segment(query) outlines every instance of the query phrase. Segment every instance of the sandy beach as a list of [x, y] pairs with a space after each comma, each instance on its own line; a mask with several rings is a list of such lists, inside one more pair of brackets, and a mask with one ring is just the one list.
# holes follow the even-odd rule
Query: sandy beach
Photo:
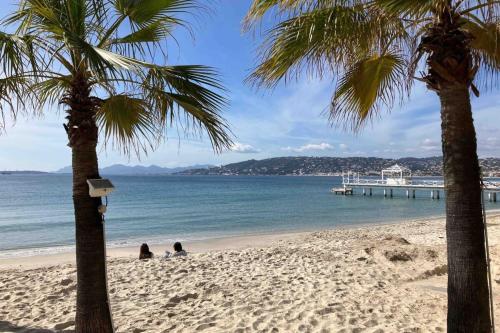
[[[110, 299], [117, 332], [395, 332], [446, 332], [446, 263], [444, 218], [305, 233], [237, 237], [187, 244], [188, 257], [165, 260], [157, 258], [147, 261], [136, 260], [137, 248], [113, 249], [109, 251], [108, 271]], [[76, 278], [73, 253], [49, 256], [0, 260], [0, 332], [72, 332], [75, 307]], [[496, 315], [500, 314], [500, 256], [500, 215], [495, 213], [488, 216]], [[165, 246], [153, 246], [152, 251], [161, 254]]]

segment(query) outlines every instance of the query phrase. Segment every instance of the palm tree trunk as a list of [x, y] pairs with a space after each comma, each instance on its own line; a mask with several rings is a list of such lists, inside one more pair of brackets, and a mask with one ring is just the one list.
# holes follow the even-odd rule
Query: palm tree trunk
[[77, 293], [77, 305], [75, 323], [76, 333], [113, 333], [113, 327], [108, 299], [105, 254], [104, 229], [102, 217], [98, 210], [98, 206], [102, 203], [101, 198], [90, 198], [87, 180], [99, 178], [98, 165], [96, 150], [98, 134], [98, 130], [95, 121], [94, 110], [87, 86], [82, 78], [75, 78], [72, 91], [68, 95], [64, 102], [70, 106], [67, 129], [69, 140], [69, 145], [72, 149], [73, 187], [73, 198], [75, 214], [76, 230]]
[[480, 171], [477, 153], [476, 135], [473, 123], [468, 85], [456, 83], [447, 85], [440, 89], [439, 94], [441, 105], [443, 162], [446, 196], [446, 225], [448, 260], [448, 332], [480, 333], [491, 332], [486, 259], [485, 252], [484, 226], [482, 216], [480, 177]]

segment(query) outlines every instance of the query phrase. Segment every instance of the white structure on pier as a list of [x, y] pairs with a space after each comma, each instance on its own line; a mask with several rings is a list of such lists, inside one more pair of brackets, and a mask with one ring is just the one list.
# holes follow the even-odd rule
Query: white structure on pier
[[[416, 198], [416, 190], [429, 190], [431, 199], [441, 199], [441, 191], [444, 191], [444, 181], [440, 180], [418, 180], [412, 179], [411, 170], [397, 164], [389, 168], [382, 170], [381, 175], [381, 179], [365, 178], [360, 178], [359, 173], [354, 173], [348, 172], [342, 175], [342, 182], [343, 188], [331, 189], [332, 193], [348, 195], [354, 193], [356, 188], [362, 189], [362, 194], [372, 196], [374, 187], [382, 189], [385, 197], [389, 196], [393, 198], [393, 189], [405, 190], [407, 198]], [[500, 192], [500, 182], [496, 181], [485, 181], [483, 184], [483, 191], [486, 192], [490, 201], [497, 202], [497, 192]]]
[[411, 170], [405, 167], [395, 164], [389, 168], [382, 170], [382, 180], [385, 180], [387, 185], [408, 185], [412, 183]]

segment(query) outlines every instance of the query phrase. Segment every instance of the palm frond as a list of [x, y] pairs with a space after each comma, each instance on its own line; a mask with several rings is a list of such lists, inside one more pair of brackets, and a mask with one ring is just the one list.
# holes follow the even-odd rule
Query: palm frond
[[[479, 89], [483, 88], [488, 89], [494, 86], [498, 86], [498, 74], [500, 70], [500, 22], [484, 22], [480, 20], [475, 20], [463, 19], [463, 29], [467, 31], [470, 35], [472, 39], [470, 43], [471, 51], [474, 56], [475, 63], [473, 71], [470, 73], [471, 77], [470, 79], [475, 81]], [[476, 95], [479, 95], [479, 92], [473, 90]], [[472, 89], [478, 89], [474, 87]]]
[[57, 105], [60, 101], [65, 92], [69, 90], [71, 86], [70, 82], [71, 78], [70, 76], [56, 76], [52, 77], [48, 77], [43, 80], [36, 82], [32, 84], [31, 89], [37, 96], [37, 100], [41, 107], [46, 106]]
[[155, 21], [144, 27], [125, 36], [114, 39], [109, 41], [109, 45], [116, 44], [128, 44], [149, 43], [158, 42], [162, 40], [171, 35], [172, 26], [166, 23], [159, 21]]
[[170, 127], [178, 125], [187, 135], [193, 134], [201, 136], [206, 132], [212, 144], [214, 150], [219, 152], [232, 145], [231, 134], [227, 124], [221, 115], [222, 111], [227, 104], [226, 98], [216, 91], [224, 91], [223, 87], [218, 80], [217, 74], [212, 68], [203, 66], [158, 66], [146, 63], [136, 63], [144, 66], [145, 72], [138, 71], [135, 76], [127, 77], [116, 77], [112, 79], [104, 79], [94, 83], [105, 89], [109, 89], [108, 84], [120, 85], [132, 91], [143, 100], [153, 120], [155, 128], [162, 128], [166, 131], [156, 133], [159, 137], [166, 133]]
[[146, 76], [142, 85], [143, 93], [151, 108], [158, 114], [156, 118], [160, 119], [164, 126], [171, 125], [177, 120], [181, 121], [185, 131], [200, 134], [206, 132], [215, 150], [220, 152], [225, 148], [230, 147], [232, 143], [229, 129], [226, 122], [221, 115], [223, 109], [227, 103], [227, 99], [215, 91], [223, 89], [213, 69], [203, 66], [171, 66], [169, 67], [151, 67]]
[[322, 9], [316, 9], [278, 23], [275, 28], [268, 32], [268, 36], [262, 46], [261, 63], [247, 80], [259, 86], [273, 87], [280, 80], [298, 76], [303, 72], [322, 77], [324, 72], [336, 74], [341, 72], [361, 55], [373, 52], [383, 53], [388, 48], [410, 49], [414, 47], [404, 22], [398, 17], [387, 15], [380, 11], [368, 10], [365, 6], [357, 5], [353, 6], [334, 6]]
[[486, 21], [495, 20], [500, 10], [500, 1], [496, 0], [467, 0], [463, 1], [459, 1], [459, 5], [458, 8], [462, 16], [477, 15], [481, 17]]
[[[0, 135], [5, 128], [6, 118], [8, 117], [14, 121], [16, 120], [17, 116], [25, 111], [30, 107], [35, 107], [36, 103], [34, 101], [35, 97], [31, 92], [32, 81], [28, 78], [17, 76], [11, 76], [0, 79]], [[41, 108], [32, 113], [41, 113]]]
[[68, 18], [64, 16], [63, 5], [60, 1], [38, 0], [25, 0], [22, 4], [22, 9], [6, 19], [6, 23], [14, 23], [16, 20], [20, 22], [19, 26], [22, 31], [30, 34], [44, 32], [48, 33], [53, 40], [63, 41], [68, 30]]
[[371, 55], [364, 58], [355, 63], [346, 70], [344, 74], [338, 81], [337, 86], [332, 101], [330, 109], [330, 118], [333, 123], [346, 124], [356, 131], [365, 123], [380, 113], [381, 106], [391, 108], [396, 98], [402, 99], [406, 97], [410, 89], [406, 76], [408, 64], [402, 55], [395, 52], [387, 52], [389, 53]]
[[431, 15], [432, 13], [439, 12], [451, 2], [448, 0], [420, 0], [416, 1], [412, 0], [374, 0], [372, 4], [392, 14], [415, 19], [423, 18], [423, 17]]
[[141, 61], [112, 52], [107, 50], [92, 46], [87, 44], [86, 52], [85, 57], [90, 69], [91, 68], [95, 70], [94, 74], [100, 75], [107, 70], [116, 71], [121, 69], [129, 71], [140, 71], [141, 65], [143, 64]]
[[174, 14], [184, 13], [197, 7], [197, 1], [193, 0], [113, 0], [113, 4], [116, 10], [123, 16], [128, 18], [133, 22], [140, 26], [144, 26], [156, 21], [161, 21], [173, 23], [182, 24], [182, 20], [178, 18], [175, 18]]
[[243, 23], [244, 30], [248, 30], [264, 16], [265, 14], [274, 9], [278, 16], [296, 16], [319, 9], [324, 9], [339, 6], [346, 6], [351, 7], [356, 5], [363, 4], [363, 0], [255, 0], [253, 3], [246, 16]]
[[281, 79], [299, 74], [303, 67], [321, 74], [326, 66], [331, 63], [342, 62], [356, 51], [361, 45], [361, 40], [358, 36], [363, 36], [363, 39], [370, 38], [371, 32], [371, 26], [367, 19], [366, 14], [362, 9], [339, 6], [331, 8], [316, 10], [288, 19], [278, 24], [275, 28], [268, 32], [268, 36], [263, 45], [263, 51], [261, 55], [262, 61], [259, 66], [249, 78], [251, 82], [269, 87], [273, 86]]
[[[479, 65], [484, 69], [477, 72], [480, 78], [496, 78], [500, 69], [499, 34], [500, 1], [496, 0], [323, 0], [254, 0], [244, 22], [244, 29], [248, 30], [268, 14], [274, 14], [275, 27], [268, 31], [259, 55], [259, 64], [249, 78], [251, 83], [271, 88], [281, 80], [286, 81], [291, 77], [306, 73], [322, 77], [324, 72], [332, 74], [337, 85], [330, 107], [330, 117], [333, 123], [345, 123], [356, 131], [367, 121], [378, 115], [383, 108], [391, 108], [395, 100], [407, 98], [417, 68], [428, 66], [424, 58], [435, 50], [421, 48], [423, 38], [430, 32], [449, 29], [451, 37], [456, 29], [466, 30], [466, 40], [472, 50], [474, 62], [469, 71], [467, 83], [473, 80]], [[338, 15], [340, 7], [345, 15]]]
[[308, 0], [255, 0], [249, 10], [245, 18], [244, 23], [247, 28], [256, 21], [262, 17], [269, 11], [274, 8], [279, 12], [287, 11], [292, 11], [304, 6], [307, 2], [308, 3], [312, 2]]
[[473, 37], [471, 42], [471, 46], [480, 57], [482, 60], [484, 65], [488, 66], [492, 70], [500, 70], [500, 23], [490, 23], [468, 20], [463, 24], [463, 28], [469, 32]]
[[33, 39], [31, 36], [5, 33], [0, 31], [0, 61], [3, 74], [8, 76], [22, 72], [26, 67], [26, 65], [31, 66], [31, 69], [36, 69], [36, 54], [33, 47]]
[[274, 7], [277, 7], [278, 10], [283, 10], [287, 9], [290, 10], [298, 7], [299, 6], [304, 4], [308, 0], [254, 0], [247, 14], [245, 21], [250, 22], [255, 20], [263, 16], [270, 10]]
[[174, 25], [168, 22], [154, 21], [154, 22], [139, 28], [127, 35], [109, 39], [101, 47], [120, 54], [129, 56], [133, 58], [152, 59], [158, 58], [158, 54], [162, 54], [164, 59], [166, 62], [166, 45], [160, 44], [168, 37], [172, 37]]
[[149, 112], [147, 103], [140, 98], [136, 98], [122, 94], [120, 95], [111, 96], [104, 100], [98, 109], [96, 117], [99, 126], [102, 130], [106, 142], [112, 141], [116, 148], [121, 149], [125, 154], [129, 154], [131, 148], [138, 154], [147, 152], [147, 148], [153, 148], [158, 136], [158, 132], [154, 125], [158, 122], [150, 117], [153, 115]]

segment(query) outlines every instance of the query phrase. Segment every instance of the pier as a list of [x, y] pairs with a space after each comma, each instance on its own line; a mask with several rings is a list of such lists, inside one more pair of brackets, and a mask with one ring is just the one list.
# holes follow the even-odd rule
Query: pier
[[[390, 168], [382, 170], [382, 175], [381, 179], [364, 178], [360, 178], [359, 174], [349, 172], [342, 175], [342, 187], [331, 189], [332, 193], [344, 195], [354, 195], [356, 189], [364, 196], [372, 196], [376, 188], [382, 192], [384, 197], [388, 197], [392, 198], [394, 195], [394, 190], [399, 190], [406, 194], [406, 197], [415, 199], [417, 191], [426, 191], [431, 199], [439, 201], [444, 193], [444, 181], [424, 180], [416, 180], [412, 178], [411, 170], [396, 164]], [[485, 199], [491, 202], [497, 202], [497, 193], [500, 192], [500, 182], [490, 181], [483, 182], [483, 190], [486, 195]]]
[[333, 193], [343, 195], [352, 195], [352, 188], [346, 187], [341, 187], [337, 188], [332, 188], [331, 191]]

